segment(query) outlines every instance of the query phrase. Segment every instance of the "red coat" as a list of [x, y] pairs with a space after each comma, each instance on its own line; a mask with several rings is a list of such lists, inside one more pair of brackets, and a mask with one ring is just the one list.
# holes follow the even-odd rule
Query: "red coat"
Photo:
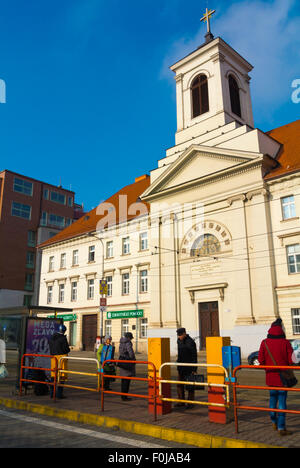
[[[285, 365], [283, 366], [293, 365], [292, 357], [293, 351], [292, 347], [289, 341], [285, 339], [285, 336], [282, 327], [277, 325], [271, 327], [268, 333], [268, 336], [266, 340], [263, 340], [260, 347], [258, 359], [261, 365], [274, 366], [274, 364], [266, 348], [265, 341], [277, 365]], [[273, 387], [283, 387], [280, 377], [279, 372], [274, 370], [266, 370], [266, 385]]]

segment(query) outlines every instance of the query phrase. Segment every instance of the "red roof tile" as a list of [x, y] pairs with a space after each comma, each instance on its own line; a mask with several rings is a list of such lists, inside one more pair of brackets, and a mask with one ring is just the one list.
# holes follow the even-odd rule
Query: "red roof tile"
[[[92, 210], [50, 239], [42, 243], [37, 247], [42, 248], [86, 234], [90, 232], [95, 232], [99, 227], [99, 223], [104, 222], [108, 222], [110, 226], [126, 221], [126, 215], [128, 220], [135, 218], [141, 214], [138, 206], [134, 206], [143, 192], [150, 186], [150, 177], [146, 175], [136, 179], [135, 183], [127, 186], [122, 189]], [[142, 201], [142, 208], [148, 212], [149, 212], [149, 205]], [[112, 212], [108, 212], [108, 209], [113, 206], [114, 208]]]
[[267, 136], [268, 135], [273, 138], [277, 141], [283, 145], [277, 158], [279, 166], [270, 172], [265, 178], [267, 180], [275, 178], [295, 172], [300, 170], [300, 119], [291, 123], [267, 132]]

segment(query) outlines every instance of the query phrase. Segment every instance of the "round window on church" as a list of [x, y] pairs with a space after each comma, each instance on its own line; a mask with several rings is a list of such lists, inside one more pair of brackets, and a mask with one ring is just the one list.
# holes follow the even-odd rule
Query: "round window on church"
[[191, 257], [195, 257], [213, 255], [220, 252], [221, 248], [220, 243], [216, 237], [210, 234], [207, 234], [200, 236], [194, 243], [191, 250]]

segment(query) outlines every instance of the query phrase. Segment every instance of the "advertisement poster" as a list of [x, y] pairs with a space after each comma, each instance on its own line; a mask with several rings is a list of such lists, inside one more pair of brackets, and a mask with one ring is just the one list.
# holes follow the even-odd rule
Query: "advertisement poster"
[[[24, 354], [50, 355], [49, 341], [52, 335], [58, 331], [61, 320], [53, 318], [28, 318], [27, 323], [25, 347]], [[40, 357], [37, 356], [26, 359], [26, 364], [35, 367], [45, 368], [49, 369], [51, 366], [51, 362], [50, 358]], [[50, 371], [46, 372], [47, 377], [50, 377]]]

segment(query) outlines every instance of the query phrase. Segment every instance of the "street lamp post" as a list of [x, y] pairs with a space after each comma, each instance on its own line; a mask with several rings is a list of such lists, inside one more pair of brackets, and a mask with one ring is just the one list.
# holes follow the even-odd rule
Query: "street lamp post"
[[[91, 232], [90, 233], [89, 231], [88, 236], [93, 237], [101, 241], [102, 249], [102, 280], [104, 280], [104, 257], [105, 253], [104, 248], [104, 244], [103, 239], [97, 236]], [[104, 333], [103, 326], [104, 319], [103, 314], [103, 309], [101, 305], [100, 308], [100, 333], [101, 341], [102, 343], [103, 331]]]

